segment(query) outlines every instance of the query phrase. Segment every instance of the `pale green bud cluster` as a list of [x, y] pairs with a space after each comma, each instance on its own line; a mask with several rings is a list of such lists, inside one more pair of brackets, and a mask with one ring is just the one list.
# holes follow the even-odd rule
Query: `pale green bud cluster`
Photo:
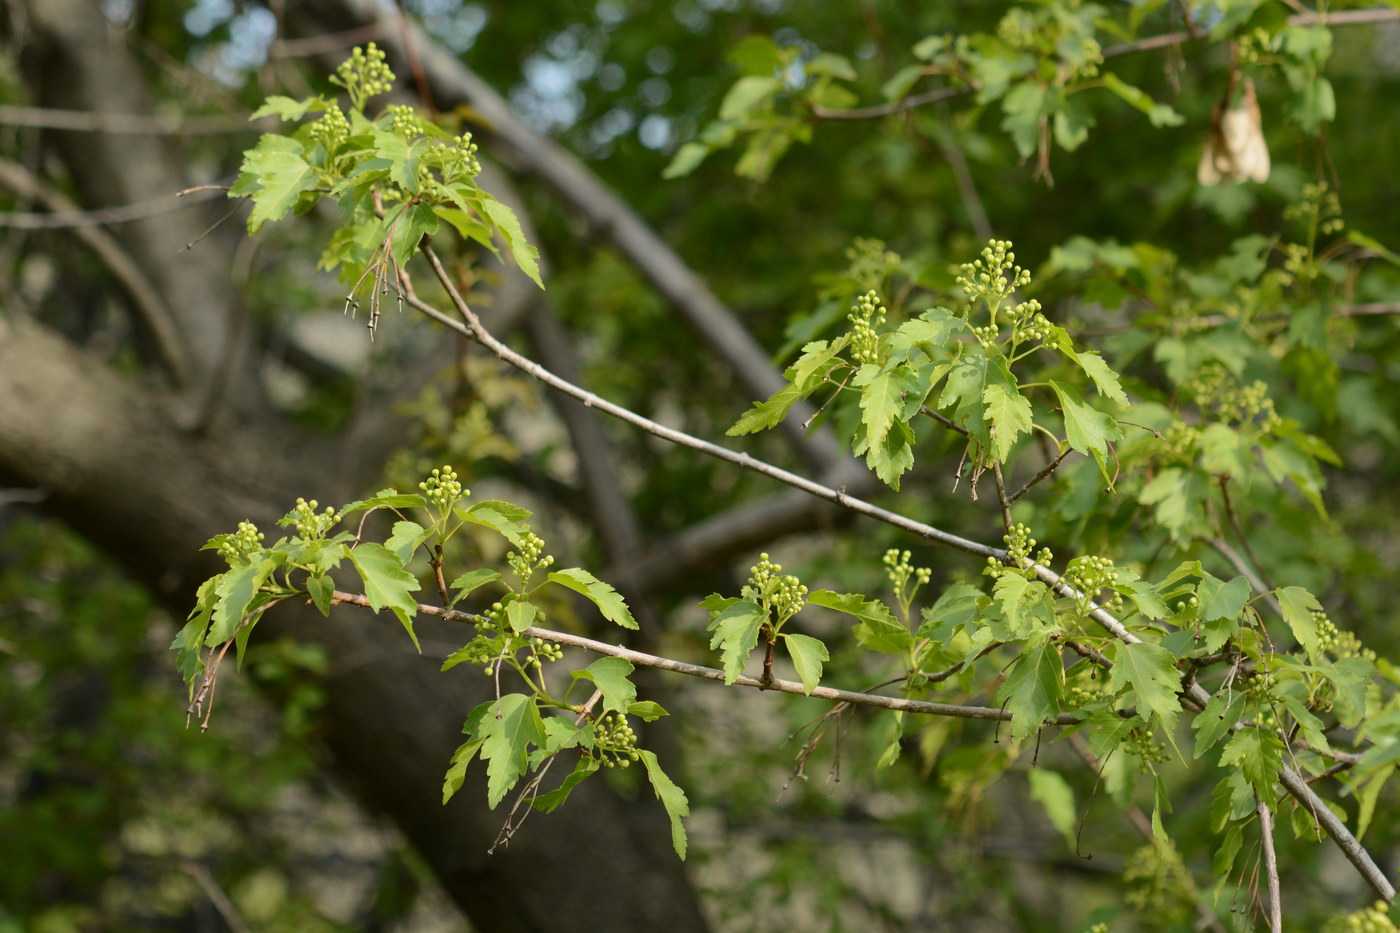
[[447, 143], [437, 143], [429, 147], [425, 155], [429, 159], [437, 161], [441, 166], [444, 181], [449, 182], [463, 178], [473, 178], [481, 172], [481, 165], [477, 154], [479, 149], [470, 132], [466, 132]]
[[385, 61], [385, 53], [373, 42], [365, 48], [355, 47], [350, 58], [337, 67], [335, 74], [329, 78], [331, 82], [345, 89], [350, 96], [354, 107], [361, 109], [370, 97], [389, 92], [396, 77]]
[[1269, 395], [1267, 384], [1259, 380], [1243, 386], [1220, 364], [1212, 363], [1200, 367], [1193, 375], [1187, 386], [1192, 401], [1213, 419], [1225, 422], [1234, 422], [1241, 425], [1254, 424], [1267, 433], [1281, 425], [1281, 420]]
[[332, 103], [327, 111], [318, 119], [309, 124], [310, 135], [320, 143], [329, 155], [350, 135], [350, 123], [337, 103]]
[[322, 539], [328, 530], [340, 520], [340, 514], [332, 507], [328, 506], [322, 511], [318, 513], [319, 504], [315, 499], [308, 501], [302, 498], [297, 498], [294, 509], [287, 515], [287, 521], [297, 529], [298, 536], [304, 540]]
[[865, 287], [872, 289], [877, 288], [884, 279], [896, 271], [901, 260], [899, 254], [889, 250], [883, 241], [873, 238], [855, 238], [844, 254], [849, 263], [847, 274]]
[[1320, 648], [1336, 658], [1359, 657], [1374, 662], [1377, 657], [1375, 650], [1365, 648], [1357, 636], [1352, 632], [1339, 629], [1330, 619], [1325, 612], [1312, 611], [1312, 615], [1317, 632]]
[[748, 586], [744, 590], [745, 596], [767, 607], [775, 618], [776, 624], [780, 625], [803, 608], [808, 590], [794, 575], [781, 575], [782, 565], [770, 561], [768, 553], [762, 553], [758, 563], [751, 568]]
[[960, 274], [955, 280], [971, 300], [982, 299], [995, 311], [996, 306], [1016, 289], [1029, 285], [1031, 281], [1031, 272], [1015, 264], [1015, 255], [1012, 242], [1005, 240], [992, 240], [982, 251], [980, 259], [960, 265]]
[[1139, 758], [1139, 770], [1146, 775], [1151, 769], [1151, 765], [1170, 761], [1167, 744], [1156, 739], [1155, 735], [1146, 728], [1138, 727], [1129, 731], [1123, 742], [1123, 750]]
[[881, 304], [877, 293], [871, 290], [858, 298], [847, 319], [851, 322], [850, 336], [851, 358], [862, 364], [879, 362], [879, 351], [877, 330], [886, 319], [887, 309]]
[[1285, 218], [1295, 221], [1308, 229], [1316, 225], [1320, 233], [1331, 234], [1338, 232], [1344, 228], [1339, 197], [1335, 191], [1330, 190], [1326, 182], [1314, 182], [1303, 185], [1301, 200], [1285, 209], [1284, 214]]
[[503, 638], [499, 635], [478, 634], [463, 647], [466, 663], [485, 666], [483, 673], [487, 676], [493, 676], [495, 672], [494, 666], [501, 657], [503, 643]]
[[613, 711], [603, 715], [595, 724], [594, 747], [600, 761], [605, 767], [628, 766], [641, 757], [636, 747], [636, 734], [628, 724], [623, 714]]
[[470, 491], [464, 489], [455, 472], [449, 465], [441, 468], [434, 468], [426, 479], [418, 484], [430, 504], [444, 512], [452, 507], [459, 500], [470, 495]]
[[1118, 574], [1110, 557], [1086, 555], [1074, 558], [1070, 561], [1064, 576], [1066, 582], [1090, 596], [1105, 588], [1110, 587], [1118, 580]]
[[530, 639], [530, 646], [532, 653], [531, 664], [537, 668], [548, 662], [558, 661], [562, 658], [563, 650], [561, 646], [537, 637]]
[[1323, 927], [1323, 933], [1396, 933], [1400, 930], [1390, 918], [1388, 905], [1382, 901], [1378, 901], [1363, 910], [1333, 918]]
[[1242, 687], [1250, 696], [1261, 702], [1271, 698], [1278, 684], [1278, 680], [1275, 673], [1267, 669], [1255, 669], [1243, 680]]
[[391, 117], [390, 126], [391, 132], [411, 141], [424, 133], [424, 121], [411, 106], [395, 104], [387, 107], [384, 113]]
[[507, 562], [520, 580], [525, 582], [536, 570], [545, 569], [554, 564], [554, 558], [550, 556], [541, 557], [544, 547], [544, 541], [533, 533], [527, 531], [523, 537], [519, 552], [513, 551], [507, 554]]
[[[908, 550], [889, 549], [885, 552], [883, 559], [886, 575], [890, 582], [897, 599], [912, 598], [913, 591], [931, 579], [931, 569], [926, 567], [914, 568], [910, 562], [912, 553]], [[914, 581], [914, 586], [911, 590], [908, 585], [911, 577]]]
[[1135, 909], [1159, 919], [1165, 927], [1188, 919], [1194, 902], [1192, 882], [1174, 846], [1170, 844], [1153, 843], [1138, 849], [1128, 861], [1122, 876], [1129, 889], [1125, 896], [1127, 903]]
[[1012, 310], [1013, 342], [1041, 343], [1047, 340], [1052, 332], [1052, 326], [1048, 319], [1041, 313], [1042, 307], [1038, 300], [1032, 299], [1014, 306]]
[[1033, 11], [1023, 7], [1014, 7], [998, 22], [997, 37], [1014, 49], [1059, 59], [1063, 64], [1060, 69], [1062, 83], [1078, 79], [1095, 77], [1103, 60], [1102, 47], [1094, 37], [1077, 33], [1070, 24], [1074, 20], [1042, 11]]
[[[987, 557], [986, 574], [995, 578], [1005, 571], [1013, 567], [1018, 570], [1029, 560], [1038, 542], [1032, 537], [1030, 528], [1022, 523], [1015, 523], [1002, 539], [1008, 552], [1009, 566], [994, 557]], [[1034, 558], [1034, 562], [1048, 567], [1053, 560], [1053, 554], [1049, 548], [1041, 548]]]
[[222, 536], [223, 540], [218, 544], [217, 552], [232, 566], [245, 562], [250, 554], [260, 549], [265, 536], [255, 525], [247, 521], [241, 521], [233, 533]]

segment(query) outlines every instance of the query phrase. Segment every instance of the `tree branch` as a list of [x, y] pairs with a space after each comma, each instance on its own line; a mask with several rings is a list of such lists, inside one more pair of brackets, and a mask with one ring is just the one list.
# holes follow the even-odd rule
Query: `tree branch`
[[[1000, 708], [946, 704], [816, 686], [809, 694], [801, 683], [774, 678], [768, 681], [742, 674], [733, 683], [746, 687], [807, 696], [851, 704], [922, 714], [986, 721], [1010, 721], [1012, 714]], [[723, 670], [671, 659], [563, 632], [531, 626], [519, 634], [627, 660], [633, 664], [724, 683], [727, 675]], [[454, 621], [473, 623], [484, 620], [481, 616], [419, 603], [418, 612]], [[366, 596], [336, 590], [332, 596], [335, 602], [369, 608], [374, 608]], [[1080, 724], [1081, 718], [1071, 713], [1061, 713], [1052, 721], [1054, 725], [1067, 726]]]
[[1268, 912], [1270, 933], [1283, 933], [1281, 894], [1273, 832], [1273, 815], [1269, 806], [1261, 799], [1257, 801], [1257, 810], [1268, 890]]

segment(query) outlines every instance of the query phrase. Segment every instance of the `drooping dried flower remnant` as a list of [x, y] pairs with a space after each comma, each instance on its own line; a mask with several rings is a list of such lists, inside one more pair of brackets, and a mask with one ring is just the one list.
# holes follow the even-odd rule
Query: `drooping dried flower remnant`
[[1261, 116], [1253, 81], [1249, 77], [1238, 83], [1233, 74], [1225, 94], [1213, 110], [1210, 136], [1198, 166], [1197, 179], [1201, 185], [1235, 184], [1245, 181], [1265, 182], [1271, 169], [1269, 152], [1263, 135]]

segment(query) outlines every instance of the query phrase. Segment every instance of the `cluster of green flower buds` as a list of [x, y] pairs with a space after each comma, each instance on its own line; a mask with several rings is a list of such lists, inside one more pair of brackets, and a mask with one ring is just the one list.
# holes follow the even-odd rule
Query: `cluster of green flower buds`
[[354, 107], [362, 110], [369, 97], [389, 92], [396, 77], [385, 61], [385, 53], [372, 41], [366, 48], [355, 48], [350, 58], [337, 67], [336, 72], [330, 79], [331, 83], [346, 89]]
[[851, 358], [860, 364], [875, 363], [879, 362], [878, 329], [886, 318], [887, 310], [880, 302], [878, 294], [872, 289], [858, 298], [847, 319], [851, 322], [850, 335]]
[[232, 566], [244, 563], [250, 554], [260, 549], [265, 536], [256, 526], [247, 521], [241, 521], [233, 533], [220, 536], [221, 539], [217, 547], [217, 552]]
[[302, 498], [297, 498], [294, 508], [281, 523], [293, 525], [301, 539], [308, 541], [323, 538], [328, 530], [334, 526], [341, 517], [334, 507], [328, 506], [322, 511], [318, 512], [319, 504], [315, 499], [308, 501]]
[[1331, 190], [1326, 182], [1313, 182], [1303, 185], [1300, 201], [1286, 208], [1284, 212], [1285, 218], [1299, 223], [1310, 230], [1315, 224], [1320, 233], [1328, 235], [1340, 232], [1344, 227], [1339, 197], [1336, 192]]
[[1080, 709], [1103, 699], [1103, 693], [1099, 686], [1091, 682], [1081, 682], [1070, 686], [1066, 693], [1066, 709]]
[[449, 142], [437, 143], [429, 147], [425, 154], [425, 158], [440, 165], [444, 182], [448, 183], [464, 178], [473, 178], [481, 172], [481, 165], [477, 154], [479, 149], [470, 132], [465, 132]]
[[749, 585], [743, 589], [745, 597], [768, 608], [773, 616], [775, 624], [780, 626], [804, 607], [808, 588], [802, 585], [795, 575], [781, 575], [782, 565], [771, 562], [767, 553], [761, 553], [759, 562], [750, 569]]
[[1271, 698], [1278, 683], [1277, 677], [1275, 673], [1265, 668], [1257, 668], [1246, 672], [1241, 686], [1251, 697], [1261, 702]]
[[595, 723], [594, 748], [599, 760], [605, 767], [628, 766], [641, 757], [636, 747], [636, 734], [628, 724], [623, 714], [614, 711], [605, 714]]
[[1262, 430], [1268, 432], [1278, 427], [1281, 421], [1269, 396], [1267, 384], [1258, 380], [1243, 386], [1217, 362], [1200, 367], [1194, 374], [1187, 386], [1192, 402], [1217, 421], [1256, 425]]
[[516, 575], [522, 582], [527, 581], [536, 570], [546, 569], [554, 564], [554, 558], [550, 556], [541, 557], [544, 547], [544, 541], [532, 532], [527, 531], [522, 538], [519, 552], [513, 551], [507, 554], [507, 561]]
[[1033, 10], [1022, 7], [1014, 7], [998, 22], [997, 37], [1014, 49], [1042, 56], [1053, 56], [1061, 65], [1056, 70], [1064, 74], [1066, 81], [1095, 77], [1103, 60], [1102, 47], [1093, 36], [1081, 34], [1074, 27], [1076, 19], [1044, 10]]
[[1359, 657], [1374, 662], [1377, 656], [1374, 650], [1365, 648], [1357, 636], [1352, 632], [1339, 629], [1330, 619], [1325, 612], [1311, 611], [1321, 649], [1336, 658]]
[[992, 313], [992, 322], [995, 326], [995, 316], [1001, 302], [1016, 289], [1031, 284], [1031, 275], [1029, 271], [1015, 264], [1015, 255], [1012, 242], [1004, 240], [992, 240], [982, 251], [980, 259], [960, 265], [960, 274], [954, 281], [962, 286], [965, 294], [972, 300], [981, 299], [987, 303]]
[[536, 667], [540, 667], [545, 663], [557, 661], [562, 658], [563, 650], [561, 646], [537, 637], [530, 638], [530, 648], [532, 652], [531, 664]]
[[418, 484], [430, 504], [436, 506], [440, 511], [445, 513], [459, 500], [470, 495], [470, 491], [464, 489], [455, 472], [449, 465], [438, 468], [434, 468], [426, 479]]
[[888, 249], [886, 243], [879, 239], [857, 237], [845, 251], [845, 256], [849, 263], [847, 271], [849, 277], [871, 289], [877, 288], [884, 279], [896, 272], [901, 261], [900, 255]]
[[478, 634], [462, 648], [462, 652], [467, 663], [484, 666], [484, 672], [488, 677], [495, 674], [495, 665], [501, 657], [505, 636], [492, 634]]
[[1323, 929], [1323, 933], [1397, 933], [1400, 929], [1390, 918], [1389, 905], [1382, 901], [1378, 901], [1365, 909], [1334, 918], [1327, 923]]
[[413, 140], [424, 133], [424, 122], [420, 115], [411, 106], [398, 104], [388, 105], [384, 114], [390, 116], [390, 128], [392, 132], [408, 140]]
[[337, 103], [332, 103], [323, 115], [308, 126], [311, 137], [319, 141], [328, 154], [333, 153], [342, 141], [349, 137], [350, 123]]
[[[1031, 534], [1030, 528], [1023, 523], [1015, 523], [1002, 539], [1007, 549], [1009, 560], [1006, 564], [994, 557], [988, 557], [985, 573], [994, 578], [998, 577], [1004, 572], [1019, 572], [1026, 563], [1032, 559], [1032, 554], [1038, 542]], [[1048, 567], [1053, 560], [1053, 552], [1048, 548], [1042, 548], [1034, 555], [1033, 562]]]
[[1163, 434], [1160, 441], [1163, 452], [1168, 460], [1189, 463], [1194, 462], [1201, 437], [1201, 429], [1197, 426], [1188, 424], [1180, 420], [1175, 420]]
[[1043, 314], [1041, 304], [1034, 298], [1014, 306], [1012, 310], [1013, 332], [1013, 341], [1017, 343], [1042, 343], [1049, 339], [1053, 331], [1053, 326]]
[[1155, 735], [1146, 728], [1139, 727], [1130, 730], [1125, 738], [1122, 746], [1124, 751], [1139, 758], [1139, 769], [1144, 774], [1151, 770], [1151, 765], [1165, 762], [1170, 760], [1167, 743], [1157, 740]]
[[[931, 579], [931, 569], [926, 567], [914, 568], [910, 562], [912, 553], [908, 550], [888, 549], [883, 556], [885, 571], [897, 599], [903, 600], [912, 597], [913, 591]], [[916, 582], [912, 590], [908, 586], [911, 577]]]
[[1066, 582], [1090, 596], [1105, 588], [1111, 587], [1119, 578], [1112, 559], [1100, 556], [1086, 555], [1072, 559], [1069, 563], [1064, 576]]

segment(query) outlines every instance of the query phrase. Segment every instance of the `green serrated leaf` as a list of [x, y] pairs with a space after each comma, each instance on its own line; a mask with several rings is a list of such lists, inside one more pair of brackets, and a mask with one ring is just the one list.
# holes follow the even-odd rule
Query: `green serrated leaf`
[[1251, 589], [1247, 579], [1242, 576], [1236, 576], [1226, 584], [1209, 575], [1204, 575], [1197, 594], [1199, 602], [1199, 617], [1204, 620], [1214, 620], [1219, 619], [1234, 620], [1238, 619], [1250, 597]]
[[299, 101], [283, 95], [271, 95], [249, 118], [250, 122], [269, 116], [277, 116], [284, 121], [299, 120], [308, 113], [326, 111], [330, 105], [322, 98], [318, 96], [308, 98]]
[[397, 616], [412, 640], [417, 650], [421, 651], [412, 623], [417, 611], [417, 604], [411, 593], [421, 588], [415, 576], [404, 569], [403, 561], [392, 551], [382, 545], [366, 541], [350, 551], [350, 557], [364, 584], [366, 596], [375, 612], [386, 606]]
[[1053, 623], [1053, 618], [1047, 610], [1045, 599], [1049, 592], [1045, 584], [1038, 580], [1030, 580], [1016, 573], [1003, 573], [997, 580], [993, 591], [994, 597], [1000, 604], [1011, 636], [1018, 639], [1027, 637]]
[[1126, 687], [1131, 690], [1140, 711], [1149, 710], [1158, 716], [1169, 733], [1175, 727], [1177, 713], [1182, 709], [1176, 692], [1180, 689], [1180, 675], [1173, 664], [1175, 660], [1170, 652], [1159, 645], [1140, 643], [1124, 643], [1117, 646], [1108, 686], [1109, 691], [1115, 693]]
[[636, 687], [629, 678], [634, 669], [632, 664], [625, 659], [614, 657], [603, 657], [590, 664], [586, 669], [572, 672], [575, 678], [588, 680], [594, 683], [602, 695], [602, 702], [605, 709], [620, 712], [627, 712], [636, 699]]
[[705, 159], [712, 152], [712, 147], [701, 142], [691, 141], [681, 146], [663, 171], [662, 178], [668, 180], [683, 177], [693, 172]]
[[481, 568], [464, 574], [455, 579], [448, 587], [457, 593], [452, 600], [451, 605], [455, 605], [478, 588], [488, 583], [499, 581], [503, 579], [500, 572], [486, 568]]
[[1064, 665], [1057, 645], [1049, 639], [1047, 634], [1041, 633], [1028, 640], [1015, 664], [996, 694], [997, 702], [1006, 702], [1006, 708], [1012, 713], [1011, 726], [1012, 742], [1018, 744], [1039, 729], [1046, 719], [1057, 716], [1060, 711], [1064, 685]]
[[391, 257], [401, 268], [415, 255], [423, 236], [430, 236], [436, 233], [439, 227], [439, 219], [432, 205], [424, 202], [409, 205], [399, 216], [392, 228], [390, 245]]
[[[458, 517], [466, 522], [491, 529], [505, 537], [516, 548], [523, 547], [524, 535], [528, 529], [523, 520], [532, 514], [518, 507], [500, 500], [487, 500], [475, 504], [468, 508], [458, 508], [454, 510]], [[524, 518], [520, 517], [520, 513], [524, 513]]]
[[687, 798], [683, 790], [664, 773], [654, 753], [643, 749], [640, 756], [657, 797], [661, 800], [671, 823], [673, 846], [678, 856], [682, 859], [686, 857], [687, 839], [682, 818], [689, 816], [690, 810]]
[[360, 511], [379, 508], [403, 509], [410, 508], [426, 508], [426, 501], [421, 494], [402, 494], [392, 489], [379, 490], [373, 497], [363, 500], [358, 500], [346, 505], [339, 510], [340, 515], [345, 515]]
[[1121, 386], [1118, 375], [1096, 351], [1077, 352], [1074, 357], [1075, 361], [1091, 380], [1101, 396], [1123, 405], [1127, 405], [1129, 401]]
[[415, 551], [428, 537], [430, 532], [417, 523], [409, 521], [400, 521], [393, 524], [391, 536], [384, 542], [384, 546], [394, 553], [399, 559], [401, 563], [406, 564], [411, 560]]
[[551, 572], [548, 576], [548, 580], [566, 587], [585, 596], [596, 605], [604, 617], [626, 629], [637, 630], [638, 626], [624, 599], [611, 585], [599, 580], [587, 571], [575, 568]]
[[1064, 419], [1067, 441], [1072, 448], [1082, 453], [1092, 454], [1098, 463], [1106, 483], [1112, 480], [1107, 468], [1107, 444], [1123, 439], [1123, 432], [1117, 421], [1109, 415], [1086, 404], [1075, 389], [1051, 380], [1050, 385], [1059, 398]]
[[726, 684], [733, 684], [742, 671], [747, 658], [756, 645], [760, 628], [767, 620], [767, 615], [759, 606], [746, 600], [737, 600], [713, 614], [709, 629], [714, 632], [710, 645], [710, 649], [721, 648]]
[[1218, 693], [1212, 697], [1203, 710], [1193, 718], [1192, 727], [1196, 733], [1194, 757], [1198, 759], [1227, 735], [1230, 731], [1242, 718], [1247, 708], [1247, 695], [1242, 691], [1235, 691], [1230, 694]]
[[489, 701], [479, 705], [469, 713], [461, 731], [470, 736], [474, 736], [455, 750], [444, 780], [442, 803], [447, 804], [460, 788], [465, 778], [466, 769], [479, 750], [484, 739], [479, 735], [481, 719], [493, 704]]
[[829, 653], [824, 643], [813, 637], [796, 633], [784, 633], [781, 637], [808, 696], [819, 683], [824, 663], [829, 660]]
[[735, 120], [741, 118], [780, 87], [780, 83], [777, 78], [761, 75], [748, 75], [738, 79], [726, 94], [720, 105], [719, 120]]
[[528, 766], [530, 747], [544, 744], [546, 734], [536, 703], [532, 697], [522, 694], [506, 694], [489, 706], [479, 721], [479, 737], [483, 740], [479, 754], [488, 764], [488, 806], [494, 809], [525, 772]]
[[1286, 586], [1275, 591], [1284, 621], [1290, 628], [1296, 640], [1306, 651], [1310, 657], [1315, 657], [1320, 650], [1316, 621], [1312, 615], [1312, 611], [1322, 612], [1322, 607], [1316, 598], [1305, 588], [1297, 586]]
[[991, 427], [991, 452], [997, 461], [1005, 463], [1018, 436], [1031, 432], [1033, 424], [1031, 403], [1020, 393], [1015, 380], [1002, 362], [998, 363], [987, 368], [987, 382], [982, 394], [982, 400], [985, 404], [984, 417]]
[[527, 240], [516, 215], [508, 206], [483, 193], [482, 207], [486, 216], [501, 234], [518, 267], [542, 289], [544, 288], [538, 265], [538, 251]]
[[1273, 732], [1247, 726], [1235, 733], [1222, 751], [1221, 765], [1238, 765], [1246, 779], [1259, 796], [1267, 800], [1273, 798], [1273, 787], [1282, 763], [1282, 742]]
[[222, 644], [235, 636], [243, 619], [256, 608], [258, 601], [258, 591], [278, 564], [271, 559], [263, 558], [230, 570], [223, 574], [216, 587], [217, 600], [212, 611], [212, 621], [205, 639], [205, 646], [210, 647]]
[[303, 193], [314, 188], [318, 182], [315, 170], [303, 159], [303, 145], [290, 138], [274, 134], [266, 134], [261, 137], [257, 146], [245, 152], [240, 173], [240, 184], [247, 178], [248, 184], [255, 184], [257, 189], [250, 194], [254, 206], [247, 223], [248, 232], [255, 235], [266, 222], [280, 220], [295, 205]]
[[866, 648], [888, 654], [898, 654], [908, 651], [913, 645], [913, 638], [907, 627], [896, 619], [882, 601], [865, 597], [859, 594], [841, 594], [828, 590], [817, 590], [807, 595], [808, 604], [831, 609], [854, 616], [860, 620], [852, 631], [858, 642]]
[[773, 428], [782, 422], [793, 405], [804, 397], [798, 385], [790, 383], [777, 391], [765, 401], [757, 402], [736, 421], [726, 432], [726, 436], [739, 436]]

